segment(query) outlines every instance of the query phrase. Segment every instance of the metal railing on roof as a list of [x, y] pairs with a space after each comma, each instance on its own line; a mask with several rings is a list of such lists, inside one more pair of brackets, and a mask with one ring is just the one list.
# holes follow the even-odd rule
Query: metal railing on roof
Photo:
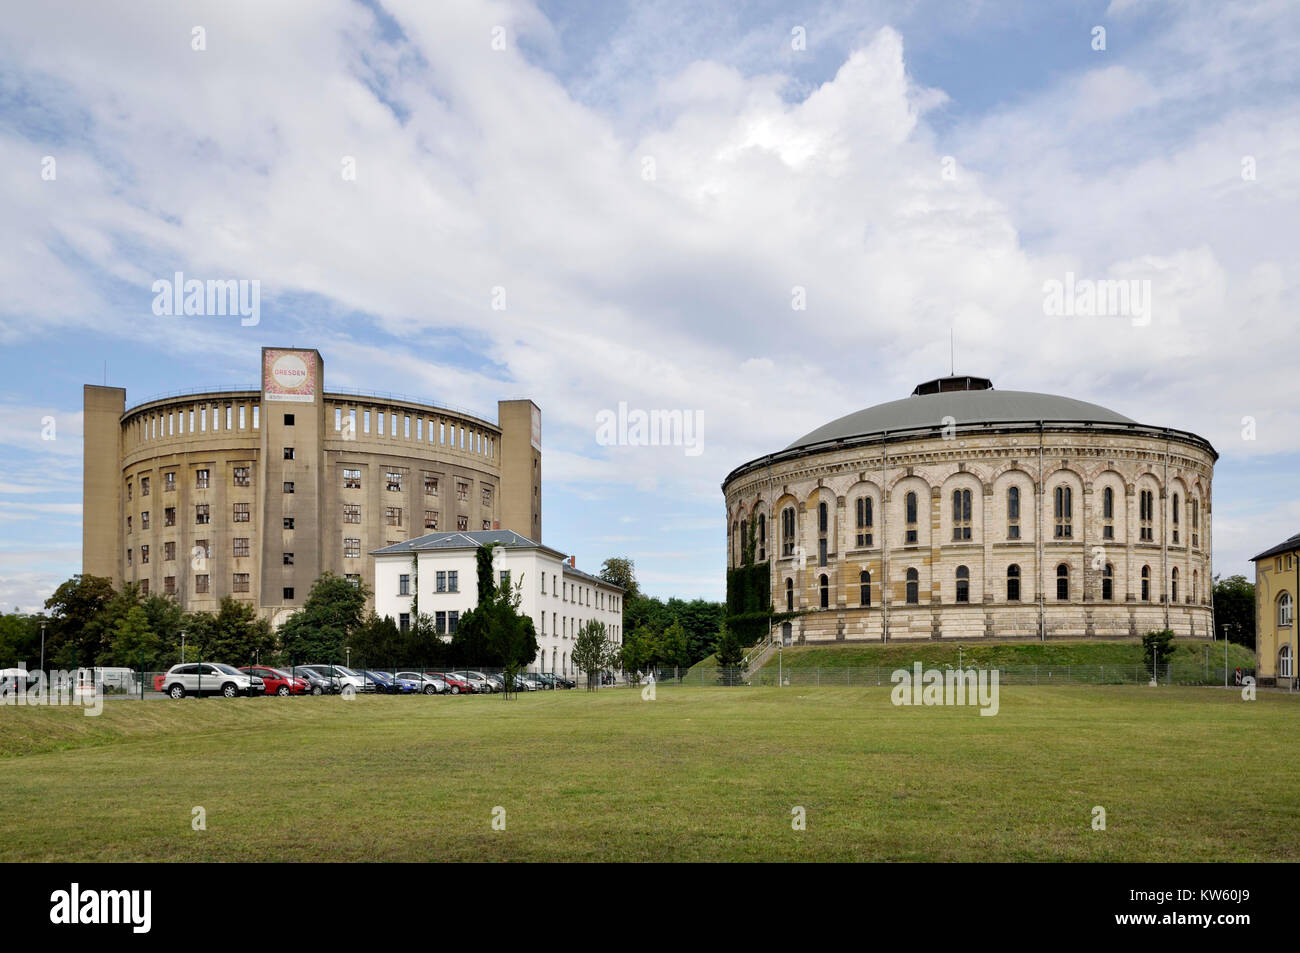
[[[330, 387], [325, 392], [326, 399], [334, 396], [367, 398], [382, 401], [420, 405], [483, 421], [495, 426], [499, 426], [496, 419], [467, 408], [431, 399], [394, 392], [373, 391], [343, 387]], [[189, 388], [154, 394], [127, 407], [125, 412], [129, 413], [141, 407], [158, 401], [209, 394], [220, 395], [233, 393], [248, 394], [260, 394], [260, 388], [255, 386], [213, 385], [203, 387]]]

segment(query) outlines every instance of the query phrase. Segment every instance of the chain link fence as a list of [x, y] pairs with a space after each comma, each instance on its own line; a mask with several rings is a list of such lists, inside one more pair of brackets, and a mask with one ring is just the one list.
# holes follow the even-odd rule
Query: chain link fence
[[[1255, 676], [1254, 670], [1229, 669], [1225, 683], [1224, 667], [1198, 663], [1165, 663], [1153, 673], [1153, 667], [1139, 663], [1107, 665], [1040, 665], [997, 666], [1000, 685], [1127, 685], [1150, 684], [1154, 680], [1163, 685], [1208, 686], [1240, 685], [1243, 678]], [[661, 685], [836, 686], [892, 686], [892, 675], [898, 670], [914, 674], [914, 666], [809, 667], [783, 668], [770, 664], [752, 673], [739, 669], [702, 669], [675, 678], [672, 673], [664, 673], [656, 680]], [[923, 670], [949, 671], [955, 666], [924, 666]], [[982, 666], [966, 666], [965, 670], [993, 670]]]

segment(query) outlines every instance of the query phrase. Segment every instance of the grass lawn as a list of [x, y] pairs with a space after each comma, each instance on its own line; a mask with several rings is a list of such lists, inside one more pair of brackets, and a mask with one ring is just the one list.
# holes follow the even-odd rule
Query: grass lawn
[[[74, 709], [0, 708], [0, 861], [303, 860], [1052, 860], [1057, 861], [1300, 860], [1300, 793], [1291, 775], [1300, 734], [1300, 699], [1266, 691], [1253, 703], [1223, 689], [1118, 686], [1004, 687], [997, 717], [981, 717], [975, 708], [894, 708], [886, 688], [721, 688], [659, 685], [653, 702], [634, 689], [537, 693], [504, 703], [499, 697], [110, 700], [98, 719]], [[191, 808], [206, 808], [207, 831], [191, 831]], [[791, 809], [806, 808], [807, 831], [791, 830]], [[1095, 805], [1106, 808], [1107, 830], [1090, 829]], [[506, 830], [492, 830], [492, 811], [506, 810]]]

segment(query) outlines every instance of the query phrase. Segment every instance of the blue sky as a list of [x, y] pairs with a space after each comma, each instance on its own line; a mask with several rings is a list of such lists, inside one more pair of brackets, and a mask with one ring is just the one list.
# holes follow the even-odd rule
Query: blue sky
[[[545, 540], [593, 570], [607, 555], [630, 555], [650, 593], [721, 598], [723, 583], [723, 477], [735, 466], [859, 407], [905, 396], [918, 381], [948, 372], [948, 330], [956, 333], [958, 370], [990, 376], [1003, 389], [1052, 391], [1100, 403], [1143, 421], [1202, 433], [1220, 450], [1214, 501], [1216, 571], [1247, 572], [1249, 556], [1300, 529], [1293, 487], [1300, 444], [1293, 363], [1300, 221], [1300, 15], [1290, 3], [899, 3], [501, 0], [77, 4], [53, 1], [9, 11], [0, 32], [0, 505], [0, 605], [32, 608], [80, 565], [81, 385], [109, 380], [136, 402], [156, 393], [212, 385], [255, 386], [258, 348], [287, 344], [319, 347], [330, 385], [412, 393], [493, 416], [498, 398], [531, 397], [543, 408]], [[1066, 274], [1151, 280], [1153, 321], [1044, 317], [1041, 286]], [[259, 279], [262, 320], [153, 315], [151, 283], [178, 270], [191, 277]], [[703, 449], [599, 446], [595, 415], [622, 402], [634, 408], [693, 410], [703, 422]], [[806, 289], [807, 311], [791, 310], [793, 287]]]

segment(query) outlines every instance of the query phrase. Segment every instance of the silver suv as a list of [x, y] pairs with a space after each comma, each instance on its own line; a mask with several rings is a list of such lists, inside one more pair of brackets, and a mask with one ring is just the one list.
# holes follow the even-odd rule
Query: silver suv
[[231, 666], [219, 663], [189, 663], [173, 666], [162, 678], [162, 691], [172, 698], [179, 699], [189, 695], [220, 695], [229, 699], [241, 694], [251, 696], [262, 695], [266, 689], [263, 679], [243, 673]]

